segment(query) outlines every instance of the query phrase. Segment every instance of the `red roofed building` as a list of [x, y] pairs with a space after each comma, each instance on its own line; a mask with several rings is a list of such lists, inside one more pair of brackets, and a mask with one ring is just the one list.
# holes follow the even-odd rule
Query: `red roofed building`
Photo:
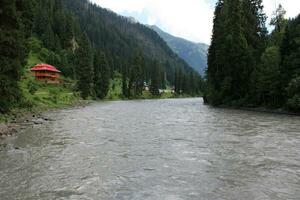
[[35, 77], [35, 78], [37, 81], [41, 81], [46, 83], [55, 84], [59, 84], [59, 78], [61, 71], [57, 70], [54, 66], [46, 64], [38, 64], [31, 68], [31, 71]]

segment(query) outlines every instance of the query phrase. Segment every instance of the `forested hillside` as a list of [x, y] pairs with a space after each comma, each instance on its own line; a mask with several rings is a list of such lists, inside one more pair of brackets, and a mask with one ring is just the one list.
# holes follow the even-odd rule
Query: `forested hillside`
[[175, 91], [179, 94], [186, 94], [195, 95], [200, 93], [202, 80], [200, 76], [170, 49], [157, 33], [143, 25], [92, 4], [85, 0], [5, 0], [1, 2], [0, 23], [1, 28], [0, 49], [1, 53], [0, 80], [0, 112], [7, 112], [11, 107], [28, 105], [23, 89], [30, 93], [29, 89], [33, 95], [35, 90], [31, 90], [34, 84], [30, 79], [29, 70], [33, 65], [39, 62], [44, 62], [55, 66], [62, 71], [63, 76], [75, 81], [71, 89], [78, 92], [84, 98], [104, 98], [107, 94], [114, 78], [118, 77], [122, 83], [122, 97], [127, 98], [136, 98], [141, 94], [145, 84], [150, 85], [152, 93], [158, 95], [158, 89], [175, 86]]
[[150, 27], [158, 33], [167, 43], [174, 52], [175, 52], [182, 58], [201, 75], [204, 76], [207, 68], [207, 61], [208, 45], [203, 43], [197, 43], [186, 40], [185, 39], [173, 36], [163, 31], [158, 27], [154, 25], [155, 26], [148, 26]]
[[189, 71], [190, 69], [188, 65], [172, 51], [162, 39], [153, 31], [147, 27], [128, 18], [120, 16], [108, 10], [101, 8], [96, 5], [91, 5], [85, 0], [64, 0], [65, 8], [70, 12], [78, 19], [80, 26], [87, 34], [93, 47], [106, 51], [109, 56], [112, 56], [109, 59], [114, 69], [120, 70], [121, 67], [131, 62], [135, 50], [140, 50], [146, 61], [156, 60], [165, 65], [168, 75], [168, 79], [170, 80], [174, 79], [174, 69], [178, 67], [184, 68], [184, 71]]
[[245, 106], [257, 107], [259, 106], [275, 108], [283, 108], [295, 111], [300, 111], [300, 42], [300, 15], [294, 19], [284, 19], [285, 11], [280, 5], [275, 12], [270, 25], [275, 28], [269, 35], [266, 28], [266, 17], [263, 11], [262, 0], [219, 0], [216, 6], [214, 21], [213, 34], [211, 45], [209, 49], [208, 61], [206, 101], [214, 105]]

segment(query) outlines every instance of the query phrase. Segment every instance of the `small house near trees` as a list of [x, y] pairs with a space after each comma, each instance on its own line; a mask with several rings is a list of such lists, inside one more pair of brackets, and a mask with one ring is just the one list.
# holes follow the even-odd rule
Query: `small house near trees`
[[43, 82], [50, 84], [58, 84], [60, 83], [59, 79], [61, 71], [60, 71], [53, 66], [48, 64], [38, 64], [31, 68], [31, 73], [32, 71], [34, 78], [35, 76], [35, 80]]

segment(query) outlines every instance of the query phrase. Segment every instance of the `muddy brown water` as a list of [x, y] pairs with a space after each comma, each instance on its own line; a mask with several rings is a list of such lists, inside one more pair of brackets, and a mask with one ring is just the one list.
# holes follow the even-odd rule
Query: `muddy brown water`
[[179, 200], [183, 199], [192, 200], [275, 200], [300, 199], [300, 117], [213, 108], [203, 105], [202, 99], [188, 99], [154, 100], [95, 103], [83, 108], [67, 109], [46, 114], [51, 118], [56, 120], [30, 126], [17, 135], [0, 141], [0, 200], [24, 199], [29, 200], [75, 199], [116, 200], [142, 200], [146, 199]]

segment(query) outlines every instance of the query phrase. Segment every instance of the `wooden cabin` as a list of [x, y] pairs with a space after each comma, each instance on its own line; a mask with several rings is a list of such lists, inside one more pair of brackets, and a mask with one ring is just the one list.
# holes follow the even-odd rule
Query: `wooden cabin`
[[58, 84], [60, 83], [59, 79], [61, 71], [57, 70], [54, 66], [47, 64], [38, 64], [31, 68], [31, 72], [32, 72], [35, 78], [35, 80], [51, 84]]

